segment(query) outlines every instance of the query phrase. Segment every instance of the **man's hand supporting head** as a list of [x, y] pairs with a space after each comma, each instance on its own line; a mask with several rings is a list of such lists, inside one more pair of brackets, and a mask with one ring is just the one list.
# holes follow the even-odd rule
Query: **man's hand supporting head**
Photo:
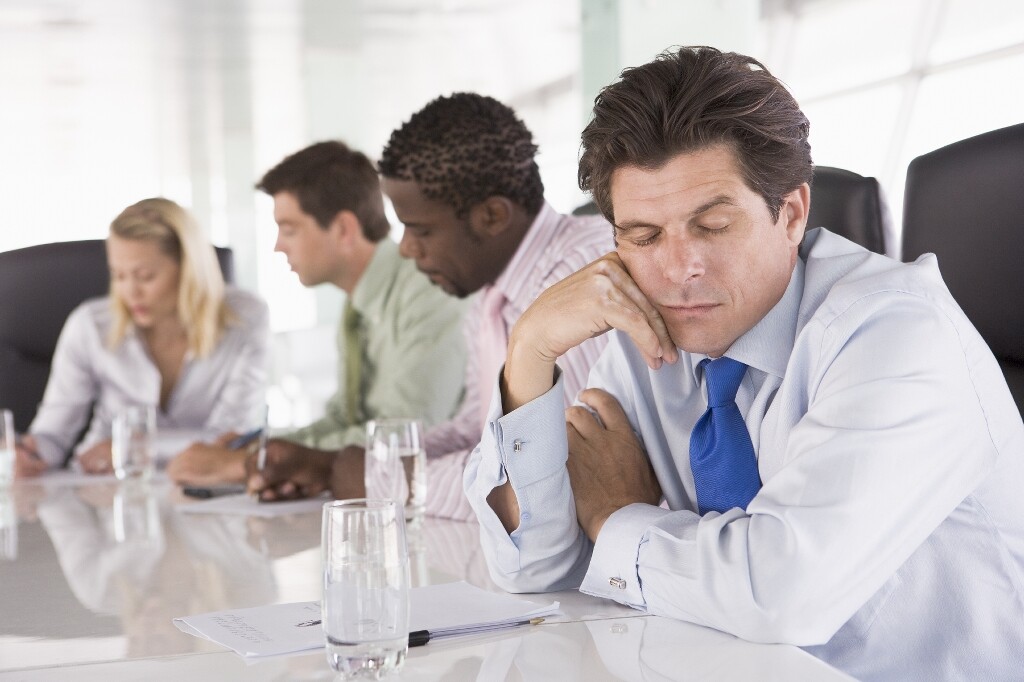
[[[587, 340], [615, 328], [627, 334], [643, 355], [649, 367], [656, 370], [665, 362], [674, 363], [678, 358], [678, 352], [659, 313], [632, 279], [618, 255], [613, 251], [546, 290], [524, 313], [512, 330], [502, 381], [503, 410], [506, 414], [544, 394], [554, 385], [554, 369], [557, 358]], [[509, 533], [519, 525], [519, 507], [511, 486], [508, 482], [492, 492], [487, 500]], [[602, 469], [592, 473], [599, 476], [607, 472]]]

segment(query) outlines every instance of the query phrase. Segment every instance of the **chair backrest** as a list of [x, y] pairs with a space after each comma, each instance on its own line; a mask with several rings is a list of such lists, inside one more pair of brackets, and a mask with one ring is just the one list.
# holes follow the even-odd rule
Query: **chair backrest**
[[[0, 382], [0, 407], [12, 410], [17, 431], [24, 431], [28, 428], [44, 392], [56, 343], [65, 321], [72, 310], [86, 299], [107, 294], [109, 279], [104, 240], [85, 240], [38, 245], [0, 253]], [[217, 255], [226, 281], [233, 281], [233, 254], [229, 248], [217, 247]]]
[[811, 185], [811, 205], [806, 228], [824, 227], [876, 253], [885, 254], [886, 250], [885, 236], [892, 221], [878, 182], [874, 177], [866, 177], [844, 169], [817, 165]]
[[1020, 267], [1024, 259], [1024, 123], [959, 141], [914, 159], [908, 169], [904, 203], [903, 232], [903, 259], [909, 261], [927, 252], [936, 254], [940, 271], [951, 293], [992, 350], [1000, 364], [1019, 408], [1024, 412], [1024, 276]]

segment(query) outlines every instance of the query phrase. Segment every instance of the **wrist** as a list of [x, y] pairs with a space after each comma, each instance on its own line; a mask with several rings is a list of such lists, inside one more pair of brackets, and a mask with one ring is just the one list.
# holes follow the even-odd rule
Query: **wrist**
[[584, 532], [591, 541], [596, 543], [597, 538], [607, 519], [618, 509], [611, 507], [606, 507], [589, 515], [587, 519], [580, 519], [579, 523]]
[[547, 357], [531, 346], [522, 343], [513, 338], [510, 342], [505, 366], [500, 380], [503, 410], [506, 414], [546, 393], [554, 386], [556, 358]]

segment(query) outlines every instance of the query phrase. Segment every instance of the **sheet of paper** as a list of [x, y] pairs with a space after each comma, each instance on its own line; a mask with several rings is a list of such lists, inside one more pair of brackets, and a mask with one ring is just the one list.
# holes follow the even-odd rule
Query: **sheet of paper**
[[[306, 651], [324, 646], [324, 636], [319, 621], [321, 610], [318, 602], [299, 602], [216, 612], [174, 619], [174, 624], [183, 632], [209, 640], [231, 649], [243, 657], [271, 656]], [[413, 588], [410, 592], [410, 631], [429, 630], [434, 638], [485, 631], [557, 612], [558, 602], [542, 605], [505, 594], [489, 592], [462, 582]]]
[[503, 593], [491, 592], [463, 582], [446, 583], [411, 589], [410, 631], [425, 630], [430, 631], [433, 638], [489, 627], [506, 625], [510, 623], [550, 615], [558, 609], [558, 601], [542, 605]]
[[190, 501], [177, 505], [178, 512], [194, 513], [236, 514], [269, 518], [316, 511], [321, 510], [324, 503], [330, 501], [325, 497], [279, 502], [259, 502], [254, 497], [244, 494], [230, 495], [204, 500]]
[[200, 615], [174, 619], [174, 624], [183, 632], [203, 638], [231, 649], [243, 657], [268, 656], [305, 651], [324, 647], [324, 634], [318, 622], [314, 625], [301, 625], [320, 619], [321, 610], [318, 602], [299, 602], [260, 607], [214, 612]]

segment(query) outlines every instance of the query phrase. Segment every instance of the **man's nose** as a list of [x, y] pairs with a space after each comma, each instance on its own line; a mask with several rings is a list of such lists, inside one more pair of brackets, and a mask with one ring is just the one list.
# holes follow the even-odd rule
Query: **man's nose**
[[408, 259], [415, 259], [422, 256], [422, 250], [417, 240], [406, 230], [403, 234], [399, 244], [399, 252], [402, 257]]

